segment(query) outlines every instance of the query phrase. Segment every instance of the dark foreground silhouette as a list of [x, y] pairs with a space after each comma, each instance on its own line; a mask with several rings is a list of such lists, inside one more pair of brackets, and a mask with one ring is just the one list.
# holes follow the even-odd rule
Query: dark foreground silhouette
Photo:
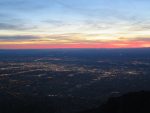
[[49, 100], [45, 98], [39, 97], [41, 98], [32, 97], [28, 96], [23, 98], [24, 97], [19, 98], [21, 97], [12, 96], [14, 95], [5, 94], [1, 94], [0, 97], [0, 113], [52, 113], [54, 111], [53, 108], [51, 100]]
[[[55, 103], [55, 101], [59, 101], [57, 100], [52, 98], [40, 97], [33, 97], [27, 96], [23, 98], [17, 97], [15, 95], [5, 94], [1, 94], [0, 92], [0, 113], [54, 113], [59, 112], [59, 109]], [[91, 109], [80, 113], [150, 113], [150, 92], [148, 91], [140, 91], [142, 92], [129, 93], [119, 97], [114, 97], [110, 98], [107, 102], [99, 107]]]
[[129, 93], [119, 97], [113, 97], [109, 99], [106, 103], [97, 108], [85, 111], [86, 112], [81, 112], [84, 113], [150, 113], [150, 91], [143, 91], [139, 92]]

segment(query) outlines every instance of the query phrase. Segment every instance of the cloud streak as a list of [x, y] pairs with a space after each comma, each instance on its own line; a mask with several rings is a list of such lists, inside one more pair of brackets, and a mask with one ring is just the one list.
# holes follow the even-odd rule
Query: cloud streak
[[149, 46], [150, 38], [150, 20], [149, 22], [150, 16], [150, 9], [149, 5], [150, 1], [146, 0], [91, 0], [37, 0], [39, 1], [31, 0], [0, 0], [0, 45], [3, 45], [3, 48], [9, 45], [15, 47], [23, 45], [23, 47], [27, 47], [27, 45], [31, 45], [28, 47], [35, 47], [39, 44], [41, 48], [51, 47], [58, 47], [59, 45], [62, 47], [93, 47], [105, 47], [105, 45], [108, 47], [142, 47]]
[[29, 26], [20, 24], [16, 24], [4, 23], [0, 23], [0, 30], [14, 30], [12, 31], [17, 30], [17, 31], [28, 30], [34, 29], [37, 27], [35, 26]]

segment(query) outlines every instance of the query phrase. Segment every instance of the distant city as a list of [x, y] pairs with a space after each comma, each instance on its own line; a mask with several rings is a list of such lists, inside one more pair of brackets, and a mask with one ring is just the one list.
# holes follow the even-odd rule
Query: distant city
[[[39, 97], [43, 97], [57, 100], [54, 106], [60, 106], [61, 110], [58, 112], [56, 109], [56, 113], [75, 113], [81, 111], [97, 106], [97, 103], [102, 103], [112, 96], [116, 96], [124, 94], [130, 92], [145, 90], [150, 90], [150, 49], [148, 48], [142, 49], [68, 49], [36, 50], [0, 50], [0, 96], [7, 94], [16, 98], [22, 99], [26, 96]], [[70, 109], [67, 109], [69, 105]]]
[[150, 113], [150, 30], [150, 0], [0, 0], [0, 113]]

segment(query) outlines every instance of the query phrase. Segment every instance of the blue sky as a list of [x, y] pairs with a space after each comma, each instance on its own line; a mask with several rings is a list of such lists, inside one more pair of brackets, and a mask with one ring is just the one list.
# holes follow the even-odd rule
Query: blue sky
[[14, 24], [18, 24], [18, 22], [26, 24], [31, 23], [30, 25], [34, 24], [33, 25], [33, 26], [41, 24], [45, 24], [45, 22], [46, 22], [52, 25], [68, 23], [74, 22], [74, 24], [79, 23], [83, 23], [87, 21], [107, 21], [112, 22], [117, 21], [135, 21], [139, 22], [144, 21], [148, 21], [150, 17], [150, 1], [148, 0], [0, 0], [0, 19], [3, 24], [3, 22], [5, 23], [12, 24], [12, 21]]
[[[33, 37], [38, 40], [55, 40], [55, 42], [48, 41], [49, 43], [66, 42], [70, 42], [71, 39], [74, 42], [86, 42], [101, 41], [125, 39], [145, 38], [149, 39], [150, 33], [149, 35], [150, 27], [150, 0], [0, 0], [0, 40], [4, 40], [12, 37], [15, 42], [15, 36], [18, 41], [18, 37], [25, 37], [21, 40], [27, 41]], [[61, 37], [56, 39], [52, 37]]]

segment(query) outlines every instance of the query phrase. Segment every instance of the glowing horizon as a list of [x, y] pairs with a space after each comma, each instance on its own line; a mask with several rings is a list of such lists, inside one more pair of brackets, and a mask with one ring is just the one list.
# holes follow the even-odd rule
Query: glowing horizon
[[150, 1], [146, 0], [91, 0], [37, 0], [39, 1], [31, 0], [0, 0], [0, 49], [39, 49], [62, 48], [133, 48], [150, 47], [150, 6]]

